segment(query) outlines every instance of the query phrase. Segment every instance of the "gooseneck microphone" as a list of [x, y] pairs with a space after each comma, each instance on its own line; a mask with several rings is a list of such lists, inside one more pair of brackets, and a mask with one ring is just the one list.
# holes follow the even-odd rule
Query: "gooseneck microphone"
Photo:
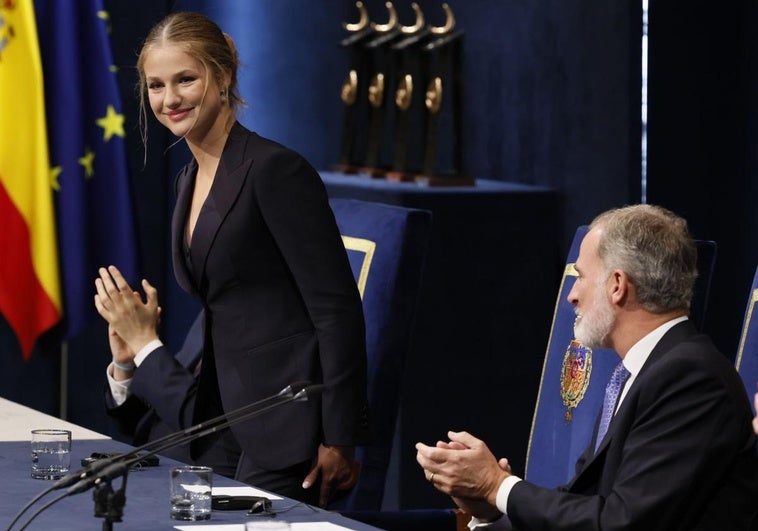
[[76, 482], [68, 480], [56, 489], [71, 485], [67, 490], [68, 495], [77, 494], [83, 492], [103, 481], [108, 481], [116, 477], [124, 475], [131, 466], [147, 457], [211, 434], [274, 409], [279, 406], [290, 402], [305, 401], [321, 393], [325, 385], [310, 385], [306, 382], [300, 382], [288, 386], [278, 393], [255, 403], [249, 404], [231, 412], [167, 436], [137, 448], [127, 453], [108, 459], [106, 464], [86, 474], [79, 474], [80, 480]]
[[46, 504], [33, 514], [19, 531], [25, 529], [35, 517], [47, 508], [64, 497], [83, 492], [110, 482], [112, 479], [123, 476], [125, 482], [128, 471], [131, 466], [143, 459], [174, 447], [179, 446], [252, 418], [288, 403], [306, 401], [322, 393], [326, 386], [307, 382], [297, 382], [287, 386], [278, 393], [190, 427], [170, 434], [135, 448], [128, 452], [96, 461], [78, 471], [66, 475], [39, 494], [22, 508], [9, 525], [6, 531], [10, 531], [18, 520], [34, 503], [53, 490], [67, 489], [65, 493]]

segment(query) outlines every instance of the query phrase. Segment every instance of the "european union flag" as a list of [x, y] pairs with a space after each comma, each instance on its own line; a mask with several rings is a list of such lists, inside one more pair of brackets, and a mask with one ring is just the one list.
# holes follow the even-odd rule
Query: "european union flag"
[[52, 184], [55, 190], [56, 214], [66, 337], [77, 336], [96, 314], [94, 307], [94, 281], [99, 266], [116, 265], [131, 283], [138, 278], [138, 257], [124, 138], [124, 121], [108, 34], [109, 21], [101, 0], [34, 0], [43, 66]]

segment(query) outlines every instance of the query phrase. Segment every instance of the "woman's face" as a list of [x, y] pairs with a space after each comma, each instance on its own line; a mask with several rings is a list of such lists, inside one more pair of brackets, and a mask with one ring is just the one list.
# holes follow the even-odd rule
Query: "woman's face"
[[221, 113], [222, 105], [219, 88], [211, 76], [206, 84], [206, 70], [202, 63], [189, 55], [177, 45], [169, 44], [150, 49], [145, 58], [144, 70], [151, 108], [159, 122], [165, 126], [176, 136], [183, 137], [192, 142], [201, 142], [211, 129]]

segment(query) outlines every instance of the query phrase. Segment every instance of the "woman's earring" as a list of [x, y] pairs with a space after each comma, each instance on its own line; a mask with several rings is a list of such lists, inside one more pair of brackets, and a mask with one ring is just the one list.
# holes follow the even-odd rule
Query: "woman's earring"
[[226, 91], [224, 90], [222, 90], [220, 94], [220, 99], [222, 103], [226, 103], [228, 98], [227, 99]]

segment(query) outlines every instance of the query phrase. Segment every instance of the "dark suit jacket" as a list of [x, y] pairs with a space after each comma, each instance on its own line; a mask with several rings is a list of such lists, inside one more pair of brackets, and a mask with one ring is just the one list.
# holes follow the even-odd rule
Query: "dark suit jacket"
[[647, 531], [696, 530], [729, 531], [745, 529], [758, 504], [758, 463], [754, 435], [750, 424], [751, 410], [744, 387], [733, 366], [715, 348], [707, 337], [696, 332], [688, 321], [676, 325], [663, 336], [637, 376], [610, 425], [608, 433], [595, 455], [592, 444], [578, 461], [576, 477], [562, 489], [550, 490], [522, 481], [513, 486], [508, 502], [508, 514], [514, 528], [521, 530], [642, 530]]
[[207, 316], [203, 361], [194, 418], [198, 421], [218, 413], [219, 406], [227, 412], [278, 392], [293, 382], [308, 381], [327, 385], [321, 399], [289, 404], [231, 428], [247, 457], [263, 469], [276, 470], [313, 458], [319, 443], [353, 446], [364, 442], [368, 429], [366, 386], [365, 334], [361, 301], [323, 184], [315, 170], [298, 154], [234, 124], [222, 154], [214, 182], [197, 221], [189, 249], [186, 243], [186, 225], [197, 167], [194, 159], [176, 178], [177, 201], [172, 222], [173, 258], [176, 277], [181, 287], [202, 301]]
[[[130, 388], [130, 397], [122, 404], [116, 407], [109, 388], [105, 388], [106, 411], [117, 421], [120, 432], [133, 437], [133, 445], [138, 446], [191, 426], [196, 394], [196, 378], [193, 373], [202, 353], [205, 317], [201, 311], [192, 325], [181, 349], [175, 356], [164, 346], [152, 351], [134, 374]], [[207, 444], [207, 451], [193, 460], [190, 455], [189, 446], [185, 445], [165, 450], [161, 454], [183, 462], [213, 466], [218, 473], [231, 477], [235, 474], [240, 450], [226, 429], [223, 433], [213, 435], [213, 444]]]

